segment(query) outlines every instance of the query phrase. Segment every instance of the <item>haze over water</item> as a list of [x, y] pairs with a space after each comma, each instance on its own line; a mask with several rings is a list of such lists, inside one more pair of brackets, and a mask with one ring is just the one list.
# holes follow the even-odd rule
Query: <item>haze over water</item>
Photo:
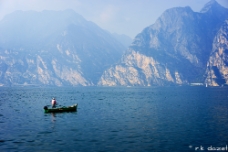
[[[2, 87], [0, 90], [0, 151], [125, 151], [207, 151], [211, 151], [213, 147], [227, 147], [228, 143], [228, 87], [215, 88], [195, 87], [133, 87], [129, 88], [121, 87], [80, 87], [42, 88], [31, 88], [27, 87], [19, 88], [12, 88]], [[49, 114], [45, 114], [43, 110], [43, 106], [48, 105], [52, 97], [56, 97], [58, 103], [66, 106], [78, 103], [78, 111], [76, 112]]]

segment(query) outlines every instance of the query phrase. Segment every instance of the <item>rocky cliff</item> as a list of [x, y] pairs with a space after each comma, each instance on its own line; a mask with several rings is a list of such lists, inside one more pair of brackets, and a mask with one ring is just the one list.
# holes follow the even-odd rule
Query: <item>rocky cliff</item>
[[[204, 8], [199, 12], [193, 12], [190, 7], [179, 7], [166, 10], [157, 20], [154, 24], [144, 29], [141, 33], [137, 35], [127, 52], [122, 57], [121, 61], [108, 69], [104, 72], [98, 84], [100, 85], [113, 86], [119, 85], [130, 86], [152, 86], [157, 85], [161, 86], [168, 85], [188, 85], [191, 83], [204, 83], [206, 75], [207, 79], [206, 81], [210, 85], [216, 85], [216, 83], [212, 82], [210, 76], [215, 77], [215, 73], [220, 73], [216, 76], [223, 79], [222, 83], [227, 82], [225, 75], [225, 71], [224, 66], [227, 60], [225, 57], [222, 57], [224, 62], [220, 61], [221, 68], [217, 68], [216, 72], [211, 71], [211, 65], [215, 65], [213, 55], [215, 50], [220, 50], [222, 44], [224, 49], [225, 50], [225, 38], [220, 38], [218, 43], [215, 48], [215, 40], [218, 41], [218, 34], [225, 33], [227, 34], [225, 30], [218, 32], [218, 29], [225, 26], [224, 22], [228, 17], [228, 9], [221, 6], [214, 0], [212, 0], [204, 6]], [[225, 51], [219, 51], [222, 52], [227, 52]]]
[[228, 83], [228, 20], [226, 20], [217, 33], [215, 37], [213, 42], [212, 51], [208, 62], [207, 63], [206, 78], [205, 83], [212, 86], [220, 86], [227, 85]]
[[71, 10], [67, 10], [63, 11], [45, 11], [41, 12], [27, 11], [26, 12], [18, 11], [7, 16], [0, 22], [0, 85], [6, 86], [23, 85], [47, 85], [62, 86], [66, 85], [75, 86], [88, 86], [97, 84], [98, 81], [104, 70], [119, 60], [125, 49], [126, 48], [110, 34], [103, 30], [93, 23], [86, 20], [83, 17]]

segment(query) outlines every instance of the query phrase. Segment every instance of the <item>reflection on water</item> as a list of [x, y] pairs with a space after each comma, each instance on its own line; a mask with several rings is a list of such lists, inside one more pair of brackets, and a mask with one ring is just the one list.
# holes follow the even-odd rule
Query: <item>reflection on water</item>
[[[80, 88], [0, 88], [0, 151], [53, 151], [53, 147], [58, 151], [69, 151], [168, 151], [195, 151], [196, 147], [223, 146], [228, 145], [227, 137], [228, 133], [228, 99], [227, 94], [228, 90], [224, 87], [220, 88], [186, 87], [168, 87], [146, 88], [115, 88], [83, 87]], [[59, 104], [64, 105], [71, 105], [78, 103], [79, 107], [77, 112], [56, 113], [44, 113], [43, 106], [51, 103], [50, 100], [54, 95], [58, 100]]]
[[56, 114], [55, 113], [51, 113], [52, 119], [51, 118], [52, 122], [55, 122], [56, 118], [55, 120]]

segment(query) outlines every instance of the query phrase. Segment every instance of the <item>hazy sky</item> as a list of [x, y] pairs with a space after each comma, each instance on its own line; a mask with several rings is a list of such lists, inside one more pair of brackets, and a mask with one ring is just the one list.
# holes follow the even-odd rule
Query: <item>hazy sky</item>
[[[132, 39], [146, 27], [154, 23], [156, 20], [166, 9], [178, 6], [190, 6], [194, 11], [199, 12], [201, 9], [209, 0], [0, 0], [0, 20], [7, 14], [12, 12], [16, 10], [33, 10], [37, 11], [48, 10], [57, 10], [72, 9], [83, 16], [87, 20], [94, 22], [102, 28], [109, 31], [113, 33], [124, 34], [130, 36]], [[228, 8], [228, 0], [217, 0], [217, 2], [224, 6], [224, 7]]]

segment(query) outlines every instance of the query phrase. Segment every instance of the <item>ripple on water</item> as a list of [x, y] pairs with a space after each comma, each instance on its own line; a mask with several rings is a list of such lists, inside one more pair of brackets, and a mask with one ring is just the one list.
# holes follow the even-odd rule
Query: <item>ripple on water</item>
[[43, 131], [41, 132], [37, 133], [39, 134], [50, 134], [54, 132], [51, 131]]
[[32, 143], [36, 141], [34, 140], [27, 140], [28, 143]]
[[25, 143], [22, 141], [14, 141], [11, 143], [20, 144]]

